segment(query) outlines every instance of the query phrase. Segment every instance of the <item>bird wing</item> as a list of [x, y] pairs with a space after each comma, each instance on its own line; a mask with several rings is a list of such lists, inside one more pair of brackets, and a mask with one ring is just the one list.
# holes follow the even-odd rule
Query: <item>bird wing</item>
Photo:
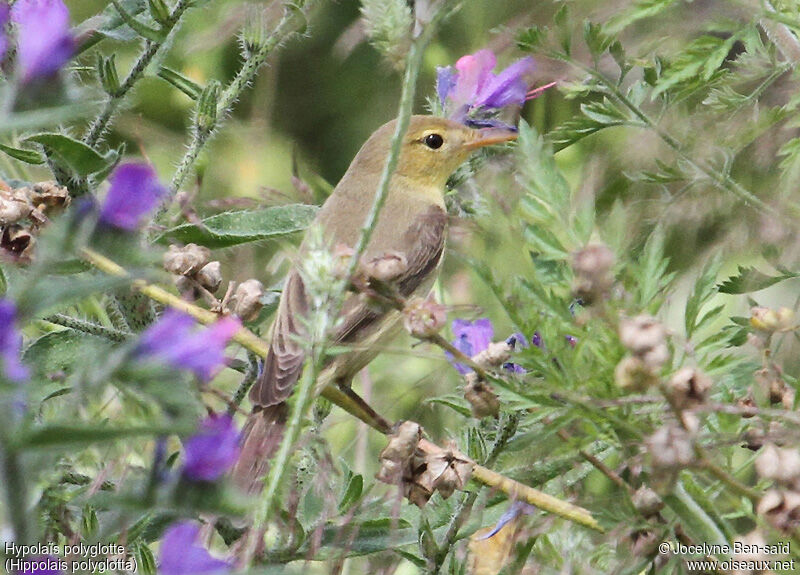
[[[251, 403], [263, 407], [279, 404], [288, 398], [302, 371], [305, 355], [299, 339], [305, 335], [301, 319], [309, 310], [302, 279], [297, 271], [292, 271], [287, 281], [272, 329], [272, 340], [262, 373], [250, 392]], [[400, 291], [405, 296], [410, 296], [421, 286], [437, 267], [444, 249], [448, 214], [439, 205], [433, 205], [419, 216], [400, 238], [395, 249], [404, 253], [408, 264], [407, 269], [396, 281]], [[333, 338], [336, 343], [351, 344], [362, 340], [365, 335], [379, 328], [381, 319], [385, 314], [370, 308], [355, 295], [350, 295], [346, 300], [341, 312], [344, 319]], [[369, 249], [372, 256], [382, 255], [379, 250]]]

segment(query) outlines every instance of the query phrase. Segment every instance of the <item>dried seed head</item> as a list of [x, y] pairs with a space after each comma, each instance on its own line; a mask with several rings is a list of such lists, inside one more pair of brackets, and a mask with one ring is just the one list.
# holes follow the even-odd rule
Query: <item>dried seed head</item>
[[679, 408], [684, 409], [694, 407], [705, 402], [709, 390], [714, 382], [709, 377], [699, 370], [690, 367], [686, 367], [677, 371], [670, 379], [668, 383], [668, 388], [675, 405]]
[[675, 424], [662, 426], [644, 442], [652, 459], [653, 466], [663, 468], [684, 468], [693, 462], [695, 457], [692, 439], [683, 428]]
[[490, 417], [495, 417], [499, 414], [500, 404], [498, 397], [491, 386], [487, 383], [482, 381], [474, 372], [470, 372], [465, 375], [467, 383], [464, 390], [465, 399], [470, 403], [473, 417], [477, 418]]
[[653, 368], [660, 368], [667, 360], [669, 355], [666, 343], [666, 329], [657, 319], [646, 315], [642, 315], [632, 318], [621, 319], [619, 331], [621, 342], [632, 354], [640, 358], [649, 366]]
[[245, 321], [251, 321], [257, 317], [263, 306], [261, 299], [264, 293], [263, 286], [261, 282], [255, 279], [249, 279], [237, 286], [233, 296], [233, 313]]
[[437, 333], [444, 327], [446, 320], [446, 310], [444, 306], [429, 298], [427, 299], [416, 297], [407, 302], [403, 312], [403, 324], [408, 333], [417, 338], [425, 338]]
[[0, 247], [8, 252], [11, 256], [23, 261], [30, 261], [31, 257], [36, 241], [29, 228], [16, 224], [6, 226], [3, 230], [2, 236], [0, 239]]
[[381, 256], [373, 258], [369, 261], [363, 262], [361, 266], [363, 274], [369, 279], [373, 279], [384, 282], [390, 282], [395, 280], [408, 270], [408, 263], [406, 257], [403, 253], [395, 251], [388, 251]]
[[632, 356], [626, 356], [617, 365], [615, 369], [615, 381], [619, 387], [627, 391], [640, 392], [658, 383], [658, 378], [649, 365], [645, 363], [642, 359]]
[[613, 253], [607, 246], [600, 244], [593, 244], [573, 253], [572, 266], [575, 276], [572, 292], [586, 303], [590, 304], [606, 296], [613, 285], [614, 279], [611, 271], [615, 263], [615, 257]]
[[786, 307], [782, 307], [776, 310], [759, 306], [751, 308], [751, 313], [750, 322], [751, 326], [760, 331], [769, 332], [785, 332], [793, 329], [795, 322], [795, 312], [791, 309]]
[[196, 279], [203, 287], [213, 294], [217, 292], [222, 282], [221, 265], [219, 261], [212, 261], [204, 266], [197, 272]]
[[419, 424], [412, 421], [405, 421], [399, 425], [395, 431], [389, 438], [389, 442], [379, 455], [381, 459], [397, 461], [402, 463], [406, 463], [410, 461], [416, 450], [422, 435], [422, 429]]
[[56, 208], [67, 207], [70, 203], [71, 197], [67, 188], [59, 185], [53, 181], [35, 183], [30, 195], [32, 203], [38, 206], [43, 205], [47, 208]]
[[175, 245], [171, 245], [163, 257], [163, 266], [167, 271], [176, 275], [181, 275], [190, 276], [196, 273], [209, 262], [211, 254], [209, 248], [192, 243], [182, 247]]
[[773, 489], [766, 492], [762, 497], [757, 506], [757, 513], [762, 516], [774, 527], [779, 530], [787, 533], [796, 530], [800, 524], [800, 493], [792, 491], [784, 491]]
[[780, 448], [771, 443], [764, 445], [755, 461], [755, 468], [760, 477], [773, 480], [788, 486], [795, 486], [800, 487], [800, 452], [794, 448]]
[[792, 407], [794, 398], [793, 389], [789, 388], [785, 383], [782, 376], [782, 370], [775, 365], [757, 370], [754, 374], [759, 390], [764, 396], [768, 396], [770, 403], [774, 404], [781, 403], [788, 403], [790, 408]]
[[649, 517], [657, 514], [664, 507], [664, 503], [656, 492], [646, 486], [642, 486], [636, 491], [632, 497], [632, 501], [635, 509], [645, 517]]
[[26, 218], [30, 215], [34, 208], [33, 206], [23, 194], [19, 194], [17, 190], [10, 191], [0, 190], [0, 226], [6, 226], [17, 222]]
[[438, 490], [445, 499], [449, 497], [456, 490], [464, 487], [471, 477], [473, 464], [469, 459], [452, 447], [436, 453], [428, 454], [425, 459], [426, 465], [425, 471], [417, 478], [416, 482], [428, 491]]
[[766, 439], [766, 434], [763, 429], [756, 427], [748, 428], [743, 435], [744, 444], [742, 446], [753, 451], [757, 451], [764, 446]]

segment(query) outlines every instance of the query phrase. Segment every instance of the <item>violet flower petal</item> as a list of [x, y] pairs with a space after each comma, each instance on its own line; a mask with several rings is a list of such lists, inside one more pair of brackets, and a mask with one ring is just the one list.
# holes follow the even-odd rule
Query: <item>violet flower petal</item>
[[236, 318], [223, 318], [205, 329], [199, 330], [194, 329], [197, 325], [193, 318], [180, 312], [168, 310], [157, 323], [147, 329], [141, 337], [135, 353], [141, 357], [150, 357], [162, 360], [175, 368], [191, 370], [201, 381], [209, 381], [226, 361], [224, 350], [228, 342], [241, 327], [241, 323]]
[[524, 78], [533, 71], [534, 61], [530, 56], [516, 61], [510, 65], [499, 74], [495, 76], [491, 76], [489, 80], [476, 95], [473, 105], [491, 108], [501, 108], [511, 104], [521, 105], [525, 102], [528, 84]]
[[456, 85], [457, 74], [451, 65], [446, 67], [437, 67], [437, 82], [436, 87], [437, 93], [440, 103], [443, 107], [446, 105], [446, 99]]
[[457, 61], [455, 66], [458, 71], [458, 75], [455, 87], [450, 96], [454, 103], [458, 106], [465, 104], [473, 105], [476, 97], [491, 78], [492, 71], [496, 64], [496, 58], [490, 50], [483, 49], [473, 54], [464, 56]]
[[24, 569], [21, 571], [15, 571], [15, 575], [62, 575], [65, 573], [59, 568], [59, 564], [62, 560], [58, 557], [51, 555], [39, 555], [35, 556], [24, 557]]
[[154, 210], [167, 194], [167, 189], [160, 183], [154, 170], [150, 165], [143, 163], [126, 163], [116, 168], [110, 178], [111, 186], [101, 209], [100, 222], [128, 231], [135, 231], [146, 217]]
[[75, 41], [70, 30], [69, 11], [62, 0], [18, 0], [11, 9], [11, 18], [16, 25], [18, 42], [17, 51], [17, 62], [23, 82], [28, 82], [36, 78], [43, 78], [55, 74], [71, 57], [75, 49]]
[[10, 8], [8, 4], [4, 2], [0, 2], [0, 61], [3, 58], [7, 49], [8, 41], [5, 30], [5, 28], [9, 21], [10, 17]]
[[212, 416], [207, 417], [201, 424], [199, 431], [184, 443], [185, 461], [182, 474], [187, 478], [194, 481], [214, 481], [226, 473], [237, 462], [240, 451], [240, 434], [233, 422], [232, 418], [228, 415]]
[[502, 515], [493, 529], [486, 534], [480, 537], [480, 539], [487, 539], [495, 535], [507, 524], [511, 521], [524, 514], [527, 515], [534, 513], [536, 511], [536, 507], [525, 502], [517, 500], [512, 503], [506, 512]]
[[[487, 348], [491, 342], [493, 337], [493, 328], [491, 322], [488, 318], [482, 318], [471, 322], [467, 320], [459, 319], [453, 320], [451, 328], [456, 339], [452, 343], [457, 349], [469, 357], [476, 355]], [[454, 363], [451, 354], [446, 354], [448, 360], [453, 364], [457, 371], [463, 375], [472, 371], [472, 369], [460, 363]]]
[[231, 565], [225, 561], [212, 557], [206, 549], [196, 543], [200, 529], [198, 525], [190, 521], [184, 521], [171, 525], [165, 533], [161, 543], [159, 555], [159, 574], [164, 575], [195, 575], [215, 573], [228, 573], [231, 569]]
[[22, 341], [22, 336], [16, 327], [16, 309], [14, 303], [7, 299], [0, 299], [0, 358], [2, 362], [2, 369], [6, 378], [12, 381], [19, 382], [27, 380], [29, 376], [29, 370], [20, 360]]

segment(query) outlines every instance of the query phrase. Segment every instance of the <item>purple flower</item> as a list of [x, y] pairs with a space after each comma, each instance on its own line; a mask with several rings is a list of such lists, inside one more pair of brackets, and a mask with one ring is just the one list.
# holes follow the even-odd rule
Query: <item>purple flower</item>
[[[487, 348], [492, 340], [494, 333], [491, 321], [487, 318], [482, 318], [471, 322], [467, 320], [457, 319], [452, 322], [451, 327], [456, 339], [451, 343], [460, 351], [469, 357], [473, 357]], [[516, 333], [506, 339], [506, 343], [514, 349], [518, 343], [523, 349], [529, 344], [522, 333]], [[448, 359], [458, 372], [463, 375], [473, 371], [468, 366], [454, 362], [452, 354], [446, 353]], [[514, 373], [526, 373], [525, 369], [515, 363], [507, 362], [501, 367]]]
[[16, 309], [14, 303], [7, 299], [0, 299], [0, 360], [2, 360], [2, 369], [6, 378], [12, 381], [20, 382], [26, 380], [29, 376], [29, 369], [21, 363], [20, 358], [22, 336], [16, 327]]
[[[491, 321], [487, 318], [482, 318], [471, 322], [467, 320], [459, 319], [453, 320], [451, 328], [456, 339], [452, 342], [454, 346], [468, 357], [472, 357], [487, 348], [492, 339], [494, 333]], [[472, 369], [460, 363], [452, 363], [457, 371], [463, 375], [472, 371]], [[451, 360], [453, 356], [448, 354], [448, 359]]]
[[18, 0], [11, 9], [11, 18], [16, 25], [18, 42], [17, 53], [18, 68], [24, 83], [33, 79], [51, 76], [57, 72], [73, 54], [75, 47], [75, 42], [70, 30], [69, 12], [62, 0]]
[[502, 515], [493, 529], [481, 537], [481, 539], [488, 539], [495, 535], [507, 524], [521, 515], [528, 515], [533, 513], [536, 511], [536, 507], [525, 502], [516, 500], [512, 503], [507, 511]]
[[110, 178], [111, 185], [100, 212], [100, 222], [128, 231], [135, 231], [143, 221], [157, 206], [167, 194], [167, 189], [159, 182], [156, 172], [149, 164], [141, 163], [126, 163], [116, 168]]
[[228, 342], [241, 327], [241, 323], [235, 318], [226, 317], [204, 329], [195, 329], [197, 325], [192, 317], [174, 310], [169, 310], [163, 314], [160, 320], [143, 333], [136, 350], [137, 356], [161, 360], [178, 369], [188, 369], [203, 381], [209, 381], [226, 361], [224, 350]]
[[186, 440], [184, 445], [185, 459], [183, 474], [186, 478], [196, 481], [214, 481], [226, 473], [236, 462], [239, 456], [240, 448], [239, 444], [240, 434], [229, 415], [211, 415], [203, 420], [197, 433]]
[[521, 106], [525, 101], [536, 97], [555, 82], [529, 92], [527, 78], [534, 70], [534, 60], [528, 57], [516, 61], [496, 75], [493, 71], [496, 65], [496, 56], [489, 50], [484, 49], [472, 54], [464, 56], [456, 62], [455, 67], [437, 67], [437, 93], [442, 107], [450, 111], [451, 118], [476, 127], [508, 126], [492, 118], [501, 108], [512, 105]]
[[10, 8], [7, 3], [3, 2], [0, 5], [0, 61], [4, 57], [7, 47], [8, 41], [5, 33], [5, 29], [10, 17]]
[[188, 520], [171, 525], [166, 531], [161, 543], [159, 555], [159, 574], [164, 575], [188, 575], [216, 573], [226, 573], [230, 571], [231, 565], [225, 561], [212, 557], [207, 550], [197, 543], [200, 527], [195, 523]]

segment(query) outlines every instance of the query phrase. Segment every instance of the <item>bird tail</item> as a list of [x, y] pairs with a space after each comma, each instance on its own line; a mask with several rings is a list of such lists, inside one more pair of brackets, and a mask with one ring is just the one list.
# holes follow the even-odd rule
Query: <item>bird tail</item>
[[232, 475], [235, 483], [239, 488], [251, 495], [260, 492], [263, 487], [263, 477], [267, 474], [269, 467], [269, 462], [278, 449], [283, 439], [287, 417], [287, 407], [285, 402], [276, 405], [253, 409], [243, 430], [243, 439], [241, 451], [237, 462], [233, 469]]

